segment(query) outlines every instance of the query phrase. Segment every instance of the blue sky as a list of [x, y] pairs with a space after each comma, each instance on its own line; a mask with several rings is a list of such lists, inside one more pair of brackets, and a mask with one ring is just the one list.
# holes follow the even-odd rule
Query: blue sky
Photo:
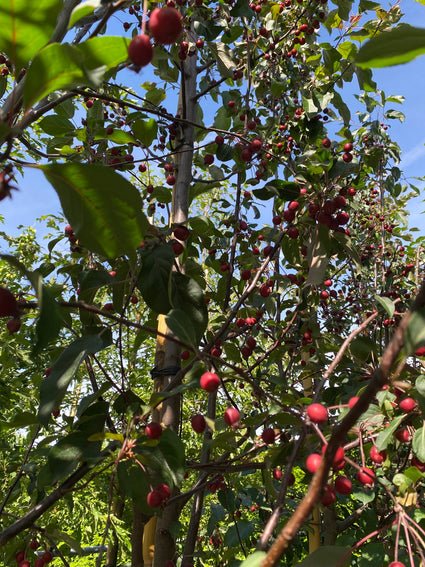
[[[391, 94], [402, 95], [407, 99], [403, 105], [393, 105], [398, 110], [402, 110], [406, 116], [405, 122], [401, 123], [397, 120], [391, 120], [391, 137], [398, 142], [403, 151], [401, 168], [406, 178], [419, 187], [424, 188], [424, 183], [412, 178], [425, 176], [425, 111], [424, 106], [425, 78], [425, 55], [407, 64], [374, 71], [374, 76], [379, 88], [383, 90], [387, 96]], [[41, 227], [35, 220], [44, 214], [51, 213], [55, 214], [60, 211], [59, 202], [54, 191], [39, 171], [26, 169], [25, 178], [17, 176], [17, 184], [20, 190], [13, 193], [13, 199], [3, 200], [0, 205], [0, 214], [5, 218], [5, 224], [0, 228], [11, 234], [19, 233], [19, 225]], [[425, 22], [425, 6], [413, 0], [405, 0], [400, 4], [405, 16], [402, 21], [415, 25]], [[410, 226], [417, 226], [421, 232], [416, 234], [425, 235], [425, 221], [423, 196], [419, 196], [411, 205]], [[122, 23], [117, 21], [113, 33], [117, 34], [122, 33]], [[142, 82], [149, 77], [141, 75], [137, 77]], [[351, 94], [346, 102], [355, 104]], [[354, 81], [350, 89], [355, 90], [358, 84]]]

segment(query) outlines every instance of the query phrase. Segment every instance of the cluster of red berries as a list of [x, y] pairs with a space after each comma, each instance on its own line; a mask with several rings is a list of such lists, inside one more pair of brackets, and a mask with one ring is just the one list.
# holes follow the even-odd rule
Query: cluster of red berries
[[64, 231], [65, 234], [68, 238], [70, 245], [70, 251], [73, 252], [80, 252], [81, 250], [78, 240], [71, 226], [72, 225], [66, 225]]
[[[48, 564], [52, 561], [53, 557], [52, 553], [49, 551], [45, 551], [41, 556], [36, 558], [33, 567], [43, 567]], [[15, 558], [18, 567], [32, 567], [31, 563], [27, 557], [26, 551], [21, 550], [16, 553]], [[39, 545], [38, 540], [32, 540], [29, 545], [30, 549], [34, 551], [38, 549]]]
[[147, 504], [153, 508], [157, 508], [161, 506], [165, 501], [169, 499], [171, 492], [169, 486], [163, 483], [162, 483], [148, 493], [147, 498]]

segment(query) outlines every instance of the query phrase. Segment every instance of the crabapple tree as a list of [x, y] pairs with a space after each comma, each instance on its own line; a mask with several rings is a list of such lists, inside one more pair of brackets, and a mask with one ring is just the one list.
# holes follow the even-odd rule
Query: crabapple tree
[[2, 467], [0, 550], [2, 564], [38, 567], [45, 565], [150, 567], [313, 565], [417, 565], [424, 563], [425, 385], [425, 337], [424, 238], [408, 228], [407, 204], [419, 190], [403, 182], [398, 144], [390, 137], [392, 121], [403, 119], [400, 96], [384, 94], [374, 82], [371, 67], [405, 62], [423, 51], [423, 30], [404, 25], [399, 1], [385, 8], [369, 0], [228, 0], [109, 1], [105, 0], [2, 0], [0, 46], [0, 202], [24, 192], [29, 202], [37, 198], [31, 176], [36, 168], [60, 199], [60, 213], [47, 206], [42, 220], [47, 242], [41, 242], [31, 227], [12, 237], [5, 219], [0, 260], [1, 367], [0, 372]]

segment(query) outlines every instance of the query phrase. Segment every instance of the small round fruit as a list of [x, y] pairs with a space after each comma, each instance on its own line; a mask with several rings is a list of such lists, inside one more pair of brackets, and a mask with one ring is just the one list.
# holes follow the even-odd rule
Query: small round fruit
[[186, 226], [180, 225], [176, 227], [175, 227], [173, 231], [175, 236], [178, 240], [185, 241], [187, 240], [190, 234], [190, 231]]
[[0, 287], [0, 317], [7, 317], [13, 316], [17, 314], [17, 302], [15, 297], [7, 288]]
[[402, 563], [398, 561], [393, 561], [395, 562], [391, 562], [388, 566], [389, 567], [405, 567], [405, 564]]
[[366, 468], [365, 467], [363, 468], [357, 472], [357, 478], [361, 484], [366, 485], [373, 485], [375, 477], [375, 473], [372, 469]]
[[205, 372], [200, 379], [200, 386], [205, 390], [210, 393], [215, 393], [220, 385], [220, 379], [218, 375], [214, 373], [210, 372]]
[[344, 152], [351, 152], [353, 149], [353, 145], [350, 143], [346, 143], [344, 146]]
[[321, 504], [324, 506], [329, 506], [335, 502], [336, 496], [335, 497], [335, 492], [332, 486], [326, 485], [323, 490], [323, 494], [321, 500]]
[[410, 434], [408, 430], [404, 428], [402, 429], [400, 429], [394, 433], [395, 438], [402, 443], [407, 443], [410, 439]]
[[262, 439], [267, 445], [272, 444], [275, 442], [275, 433], [273, 428], [267, 428], [263, 430], [262, 435]]
[[160, 507], [163, 501], [163, 498], [161, 493], [155, 489], [147, 494], [147, 503], [150, 507], [155, 508]]
[[29, 545], [29, 546], [31, 550], [35, 550], [38, 549], [39, 545], [39, 542], [36, 540], [32, 540]]
[[168, 485], [163, 483], [163, 484], [158, 485], [155, 490], [160, 493], [164, 501], [170, 498], [171, 493], [170, 489]]
[[128, 47], [128, 51], [129, 59], [136, 65], [140, 67], [146, 66], [152, 61], [153, 55], [153, 47], [151, 43], [150, 39], [147, 35], [143, 34], [139, 34], [132, 39]]
[[318, 453], [313, 453], [308, 456], [306, 460], [306, 467], [309, 472], [313, 474], [316, 472], [319, 467], [320, 463], [322, 459], [321, 455], [317, 454]]
[[25, 551], [21, 550], [20, 549], [17, 553], [16, 551], [15, 560], [18, 564], [25, 560]]
[[224, 417], [224, 419], [227, 425], [232, 426], [238, 423], [240, 415], [238, 410], [234, 407], [230, 407], [225, 410]]
[[20, 330], [21, 324], [21, 320], [18, 318], [12, 318], [7, 322], [6, 326], [9, 331], [10, 334], [13, 334]]
[[272, 475], [273, 473], [273, 478], [276, 480], [280, 480], [282, 478], [283, 474], [282, 470], [278, 469], [274, 469]]
[[18, 567], [31, 567], [31, 563], [27, 560], [22, 560], [24, 561], [20, 562]]
[[34, 567], [44, 567], [45, 564], [41, 556], [35, 560]]
[[326, 423], [328, 419], [328, 412], [326, 408], [322, 404], [316, 403], [312, 403], [307, 409], [307, 414], [313, 423]]
[[323, 147], [328, 148], [332, 147], [331, 146], [331, 142], [328, 138], [324, 138], [326, 139], [323, 139], [322, 143]]
[[417, 468], [422, 472], [425, 472], [425, 463], [421, 461], [415, 456], [413, 456], [411, 460], [411, 466], [415, 466]]
[[409, 397], [405, 398], [399, 402], [399, 406], [402, 411], [406, 413], [410, 413], [416, 406], [416, 403], [414, 399]]
[[151, 439], [157, 439], [162, 435], [162, 431], [163, 431], [161, 426], [160, 423], [153, 421], [146, 426], [145, 430], [145, 434]]
[[338, 476], [335, 481], [335, 489], [339, 494], [346, 495], [350, 494], [352, 490], [352, 484], [350, 480], [346, 477], [344, 476]]
[[[345, 453], [343, 447], [339, 446], [337, 450], [333, 459], [333, 466], [337, 468], [342, 464], [345, 465], [345, 459], [344, 461]], [[324, 446], [323, 444], [321, 451], [322, 455], [326, 452], [327, 444], [325, 444]], [[340, 467], [344, 469], [344, 466]]]
[[347, 152], [346, 151], [343, 155], [343, 161], [347, 163], [350, 163], [352, 161], [353, 157], [351, 153]]
[[166, 6], [161, 8], [157, 8], [152, 11], [149, 21], [149, 31], [154, 39], [159, 43], [165, 45], [170, 45], [176, 42], [183, 30], [182, 17], [179, 11], [171, 7]]
[[385, 450], [379, 451], [377, 449], [375, 445], [373, 445], [370, 450], [369, 455], [372, 461], [377, 464], [382, 464], [385, 460], [387, 455]]
[[178, 241], [174, 241], [171, 245], [173, 249], [175, 256], [178, 256], [183, 253], [184, 249], [184, 246]]
[[197, 433], [201, 433], [205, 431], [206, 425], [206, 421], [203, 415], [198, 413], [191, 417], [191, 425], [193, 430]]
[[50, 563], [52, 561], [53, 557], [52, 553], [50, 551], [46, 551], [42, 556], [44, 563]]

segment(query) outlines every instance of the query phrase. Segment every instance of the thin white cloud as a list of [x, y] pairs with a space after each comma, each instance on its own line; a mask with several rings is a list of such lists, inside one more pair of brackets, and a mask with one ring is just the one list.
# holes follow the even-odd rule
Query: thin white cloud
[[424, 138], [410, 150], [403, 154], [401, 160], [402, 168], [406, 168], [419, 159], [425, 158], [425, 138]]

